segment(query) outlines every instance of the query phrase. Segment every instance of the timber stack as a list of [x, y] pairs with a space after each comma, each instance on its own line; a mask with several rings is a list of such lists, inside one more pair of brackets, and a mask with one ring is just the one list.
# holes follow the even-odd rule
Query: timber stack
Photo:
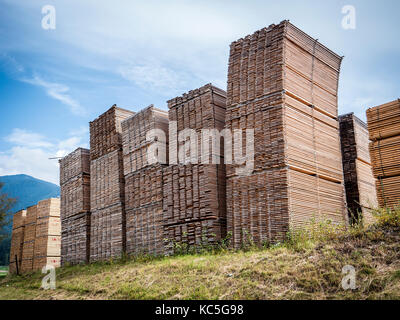
[[90, 221], [91, 217], [90, 212], [90, 151], [87, 149], [79, 148], [60, 160], [61, 208], [61, 264], [77, 264], [89, 262], [90, 250]]
[[61, 231], [60, 208], [60, 198], [51, 198], [38, 202], [37, 207], [37, 212], [35, 236], [33, 270], [42, 270], [43, 267], [48, 266], [59, 267], [61, 263]]
[[37, 205], [27, 207], [26, 214], [24, 232], [24, 240], [23, 244], [22, 253], [21, 272], [23, 273], [27, 272], [31, 272], [33, 269], [35, 241], [36, 233], [37, 208]]
[[135, 113], [133, 112], [119, 108], [114, 104], [109, 110], [90, 123], [90, 201], [91, 214], [90, 243], [90, 260], [92, 261], [108, 259], [114, 257], [119, 257], [125, 252], [126, 244], [125, 198], [125, 183], [123, 166], [122, 147], [122, 121], [128, 118]]
[[376, 182], [378, 202], [381, 207], [387, 207], [392, 208], [400, 206], [400, 99], [368, 109], [366, 113], [369, 132], [371, 142], [369, 147], [374, 176], [377, 180]]
[[170, 126], [169, 139], [169, 166], [163, 171], [163, 192], [164, 196], [163, 215], [164, 238], [170, 243], [166, 245], [166, 254], [172, 253], [174, 242], [183, 242], [191, 246], [198, 246], [204, 244], [213, 244], [225, 237], [226, 233], [226, 207], [225, 168], [222, 144], [217, 143], [215, 148], [210, 148], [208, 153], [202, 151], [204, 145], [210, 146], [209, 140], [210, 136], [206, 135], [205, 142], [200, 143], [204, 137], [202, 133], [208, 129], [207, 133], [213, 133], [215, 128], [218, 133], [225, 128], [226, 92], [209, 84], [198, 89], [192, 90], [182, 96], [168, 101]]
[[371, 210], [377, 206], [377, 199], [375, 181], [372, 171], [371, 161], [369, 153], [369, 135], [367, 125], [352, 113], [339, 116], [342, 156], [346, 196], [348, 211], [351, 223], [356, 223], [361, 221], [367, 224], [371, 223], [373, 219]]
[[22, 254], [24, 239], [24, 233], [26, 214], [26, 210], [21, 210], [14, 214], [13, 219], [12, 235], [11, 240], [10, 254], [9, 273], [15, 273], [21, 271]]
[[249, 239], [259, 245], [271, 241], [282, 240], [289, 229], [301, 226], [311, 218], [322, 219], [329, 219], [335, 223], [344, 223], [346, 219], [344, 201], [344, 186], [338, 122], [337, 93], [340, 68], [342, 58], [288, 22], [284, 21], [279, 24], [269, 26], [231, 44], [228, 73], [228, 83], [226, 121], [226, 127], [230, 129], [254, 129], [254, 166], [252, 170], [247, 169], [244, 175], [240, 170], [242, 166], [236, 163], [233, 155], [233, 165], [227, 165], [227, 197], [228, 231], [232, 232], [234, 246], [239, 247]]
[[163, 214], [163, 170], [167, 164], [168, 142], [168, 112], [158, 109], [151, 105], [122, 122], [122, 137], [125, 181], [126, 238], [126, 254], [147, 254], [160, 255], [164, 253], [163, 244], [163, 226], [162, 222]]

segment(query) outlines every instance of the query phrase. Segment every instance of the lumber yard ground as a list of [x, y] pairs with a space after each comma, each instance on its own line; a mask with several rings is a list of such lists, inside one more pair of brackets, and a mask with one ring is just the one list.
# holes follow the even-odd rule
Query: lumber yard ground
[[[195, 254], [180, 254], [175, 256], [159, 258], [144, 257], [80, 266], [71, 266], [57, 269], [56, 290], [44, 290], [40, 288], [43, 276], [40, 272], [21, 276], [8, 276], [0, 281], [0, 299], [400, 299], [400, 209], [389, 213], [382, 211], [375, 224], [367, 228], [360, 227], [344, 231], [327, 223], [313, 224], [303, 231], [292, 234], [287, 242], [261, 249], [249, 247], [239, 251], [232, 251], [221, 248], [216, 252], [206, 252]], [[344, 290], [342, 286], [343, 275], [342, 268], [346, 265], [354, 266], [356, 289]]]

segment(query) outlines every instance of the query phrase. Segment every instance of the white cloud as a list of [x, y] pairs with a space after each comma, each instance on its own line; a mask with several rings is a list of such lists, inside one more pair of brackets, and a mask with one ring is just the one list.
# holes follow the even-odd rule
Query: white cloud
[[32, 148], [21, 146], [16, 146], [7, 151], [0, 154], [0, 175], [27, 174], [43, 180], [58, 184], [58, 163], [54, 160], [48, 160], [53, 155], [50, 151], [40, 148]]
[[187, 82], [187, 76], [181, 72], [179, 73], [173, 70], [162, 66], [158, 66], [154, 64], [142, 64], [144, 65], [127, 66], [119, 68], [119, 72], [123, 78], [124, 78], [135, 83], [139, 86], [144, 89], [149, 89], [167, 94], [173, 90], [181, 89]]
[[45, 89], [47, 95], [59, 101], [69, 107], [71, 112], [77, 115], [85, 115], [85, 109], [81, 106], [79, 102], [72, 98], [68, 93], [71, 89], [67, 86], [62, 84], [56, 83], [48, 82], [39, 77], [40, 76], [35, 75], [32, 79], [24, 78], [20, 80], [22, 81], [37, 86], [41, 87]]
[[6, 136], [4, 140], [13, 145], [7, 150], [0, 153], [0, 175], [26, 174], [57, 184], [59, 183], [59, 168], [57, 159], [49, 159], [52, 158], [63, 157], [77, 148], [82, 147], [88, 148], [88, 130], [82, 127], [75, 130], [71, 130], [69, 137], [63, 140], [51, 142], [45, 137], [37, 133], [27, 131], [23, 129], [14, 129], [10, 135]]
[[5, 138], [5, 140], [16, 145], [21, 146], [33, 148], [49, 148], [53, 146], [50, 142], [46, 141], [46, 140], [42, 135], [24, 130], [24, 129], [15, 128], [10, 135]]

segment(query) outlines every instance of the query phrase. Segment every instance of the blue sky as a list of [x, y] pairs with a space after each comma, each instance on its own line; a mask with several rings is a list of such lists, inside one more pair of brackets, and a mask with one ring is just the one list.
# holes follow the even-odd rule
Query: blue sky
[[[225, 90], [229, 48], [231, 42], [270, 24], [287, 19], [337, 53], [344, 56], [340, 81], [339, 113], [354, 112], [365, 120], [365, 109], [400, 97], [400, 42], [398, 41], [400, 2], [363, 0], [332, 1], [257, 1], [231, 0], [205, 1], [151, 0], [146, 1], [64, 0], [0, 0], [0, 175], [24, 173], [58, 184], [58, 163], [48, 157], [62, 156], [79, 146], [88, 147], [88, 123], [115, 103], [120, 107], [137, 110], [152, 104], [166, 110], [166, 100], [210, 82]], [[56, 30], [42, 29], [42, 8], [46, 5], [53, 5], [56, 10]], [[350, 30], [342, 29], [343, 5], [353, 5], [356, 10], [356, 29]]]

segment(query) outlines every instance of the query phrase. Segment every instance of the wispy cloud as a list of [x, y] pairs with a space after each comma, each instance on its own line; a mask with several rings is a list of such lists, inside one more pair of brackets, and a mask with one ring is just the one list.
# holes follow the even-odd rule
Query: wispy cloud
[[0, 53], [0, 59], [2, 62], [3, 67], [9, 72], [13, 74], [23, 73], [25, 70], [24, 66], [17, 61], [14, 57], [6, 53]]
[[50, 148], [54, 145], [46, 140], [42, 135], [28, 131], [23, 129], [16, 128], [14, 129], [13, 129], [12, 133], [5, 138], [6, 141], [16, 145], [21, 146], [33, 148]]
[[86, 113], [85, 109], [81, 106], [79, 102], [71, 97], [68, 93], [71, 89], [67, 86], [59, 83], [49, 82], [36, 75], [32, 78], [22, 78], [21, 81], [37, 86], [41, 87], [45, 90], [47, 95], [59, 101], [65, 105], [68, 106], [71, 112], [77, 115], [85, 115]]

